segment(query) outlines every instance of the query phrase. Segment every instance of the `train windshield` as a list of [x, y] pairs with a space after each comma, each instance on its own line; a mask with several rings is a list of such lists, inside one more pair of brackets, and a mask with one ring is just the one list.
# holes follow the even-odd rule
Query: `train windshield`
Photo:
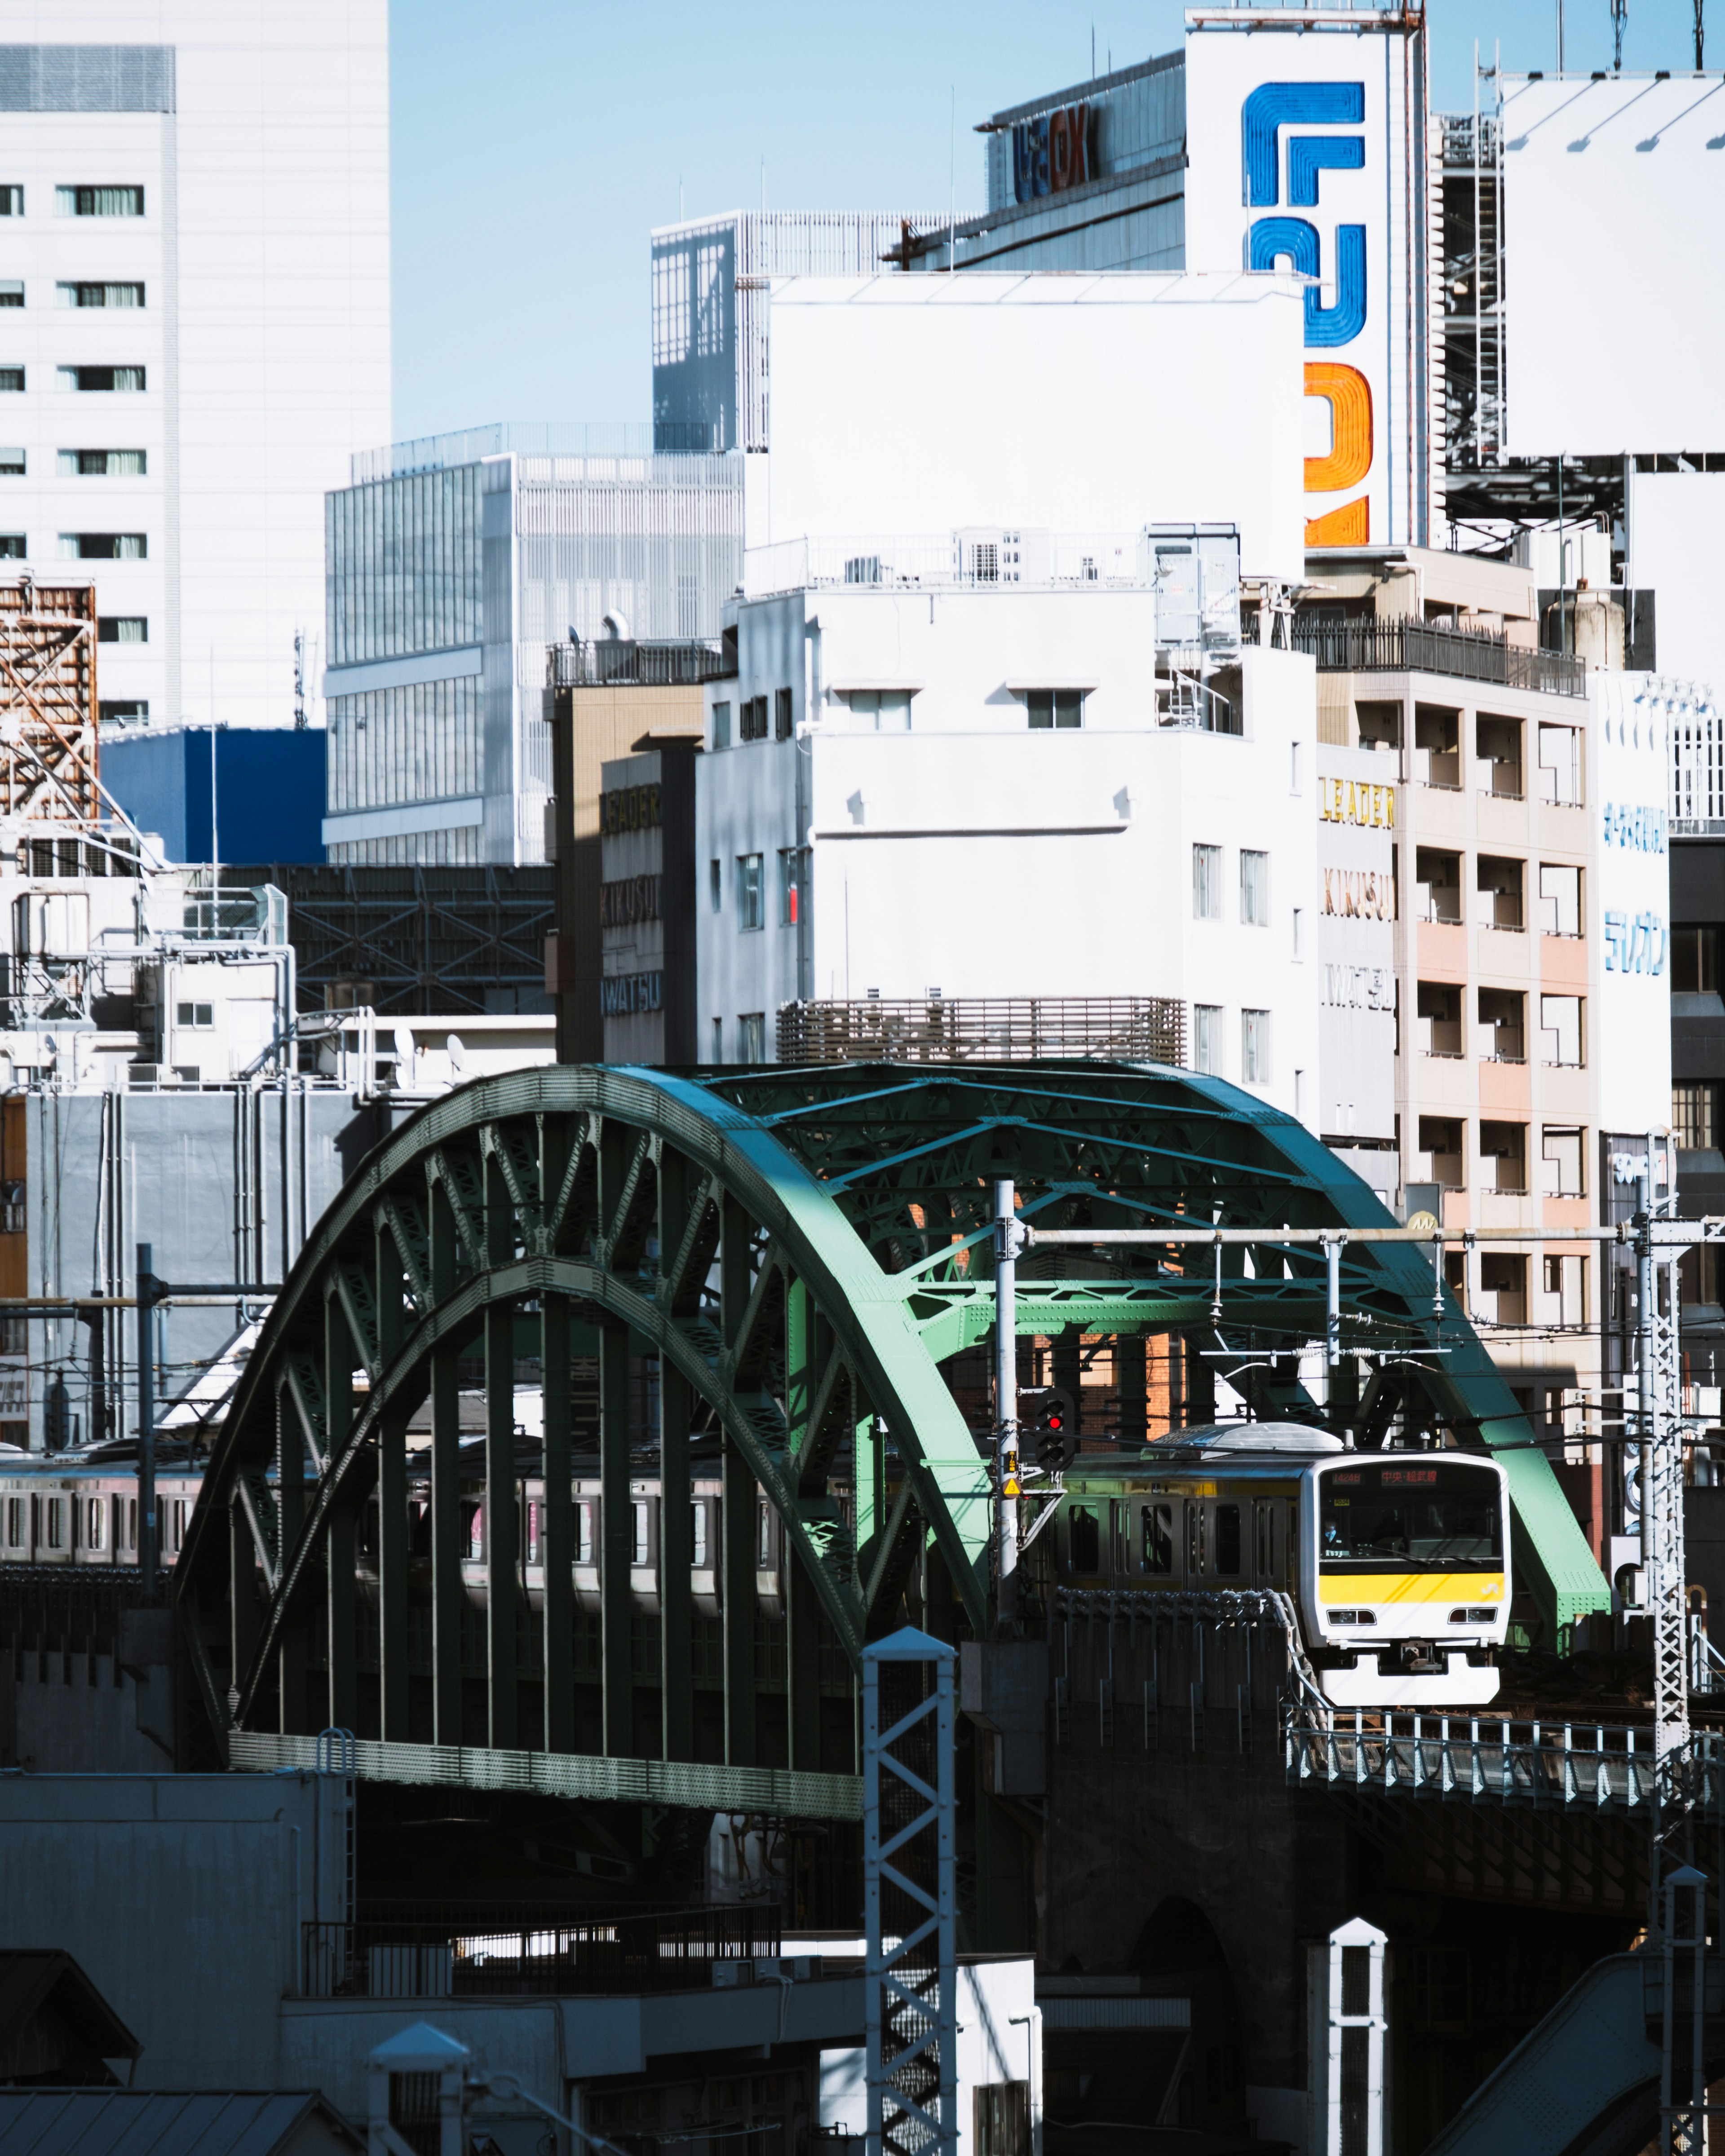
[[1479, 1466], [1428, 1460], [1417, 1462], [1380, 1460], [1337, 1469], [1321, 1476], [1319, 1491], [1319, 1553], [1322, 1570], [1502, 1570], [1502, 1523], [1499, 1479], [1494, 1471]]

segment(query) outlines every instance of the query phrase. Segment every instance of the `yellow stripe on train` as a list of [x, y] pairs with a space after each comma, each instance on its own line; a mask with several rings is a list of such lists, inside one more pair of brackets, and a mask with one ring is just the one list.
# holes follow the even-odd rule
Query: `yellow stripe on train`
[[1342, 1573], [1326, 1568], [1318, 1582], [1318, 1600], [1322, 1606], [1400, 1604], [1484, 1604], [1504, 1599], [1506, 1581], [1504, 1573], [1417, 1573], [1404, 1574], [1372, 1572]]

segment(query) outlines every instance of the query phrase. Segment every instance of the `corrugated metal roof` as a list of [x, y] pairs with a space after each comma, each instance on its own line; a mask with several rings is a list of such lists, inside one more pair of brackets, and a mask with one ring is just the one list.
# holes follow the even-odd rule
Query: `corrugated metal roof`
[[314, 2112], [326, 2123], [331, 2148], [362, 2145], [319, 2093], [305, 2092], [177, 2093], [95, 2089], [57, 2090], [0, 2089], [0, 2146], [8, 2156], [277, 2156]]

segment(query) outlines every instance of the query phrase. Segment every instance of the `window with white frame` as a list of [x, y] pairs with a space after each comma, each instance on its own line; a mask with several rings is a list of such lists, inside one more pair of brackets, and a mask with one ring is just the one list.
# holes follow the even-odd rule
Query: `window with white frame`
[[24, 213], [24, 192], [22, 186], [0, 184], [0, 216], [23, 216]]
[[1033, 730], [1077, 729], [1082, 727], [1085, 691], [1076, 689], [1033, 689], [1025, 692], [1029, 727]]
[[1243, 925], [1268, 926], [1270, 915], [1270, 858], [1267, 852], [1242, 849], [1240, 855], [1240, 920]]
[[141, 393], [146, 387], [146, 369], [141, 366], [95, 366], [71, 365], [57, 368], [58, 386], [61, 391], [86, 393]]
[[23, 366], [0, 366], [0, 393], [22, 393], [26, 388], [26, 371]]
[[1241, 1083], [1247, 1085], [1266, 1085], [1271, 1081], [1271, 1014], [1267, 1010], [1246, 1009], [1241, 1011]]
[[146, 452], [141, 449], [61, 449], [58, 453], [58, 467], [59, 476], [146, 476], [147, 467]]
[[1193, 911], [1194, 919], [1220, 919], [1222, 911], [1221, 901], [1222, 849], [1214, 844], [1194, 844], [1192, 850]]
[[1194, 1068], [1204, 1075], [1224, 1075], [1223, 1029], [1224, 1013], [1222, 1007], [1194, 1004], [1193, 1034]]
[[103, 644], [143, 644], [148, 641], [148, 617], [127, 617], [104, 615], [98, 619], [98, 642]]
[[728, 749], [732, 742], [731, 706], [728, 701], [716, 701], [712, 707], [712, 744], [715, 751]]
[[64, 216], [88, 217], [142, 217], [145, 213], [145, 191], [141, 186], [123, 185], [63, 185], [56, 187], [56, 213]]
[[59, 305], [71, 308], [142, 309], [146, 305], [146, 287], [142, 282], [59, 280], [55, 288]]

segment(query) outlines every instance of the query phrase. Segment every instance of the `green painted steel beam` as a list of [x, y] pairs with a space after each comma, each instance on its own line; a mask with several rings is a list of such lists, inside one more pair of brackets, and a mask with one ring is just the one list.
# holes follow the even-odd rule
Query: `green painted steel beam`
[[[864, 1808], [861, 1777], [834, 1774], [513, 1749], [389, 1743], [359, 1738], [352, 1747], [352, 1771], [360, 1779], [526, 1793], [574, 1799], [649, 1804], [737, 1814], [759, 1813], [801, 1819], [860, 1820]], [[228, 1736], [228, 1763], [234, 1770], [267, 1773], [291, 1769], [315, 1772], [319, 1763], [319, 1738], [239, 1730]]]

